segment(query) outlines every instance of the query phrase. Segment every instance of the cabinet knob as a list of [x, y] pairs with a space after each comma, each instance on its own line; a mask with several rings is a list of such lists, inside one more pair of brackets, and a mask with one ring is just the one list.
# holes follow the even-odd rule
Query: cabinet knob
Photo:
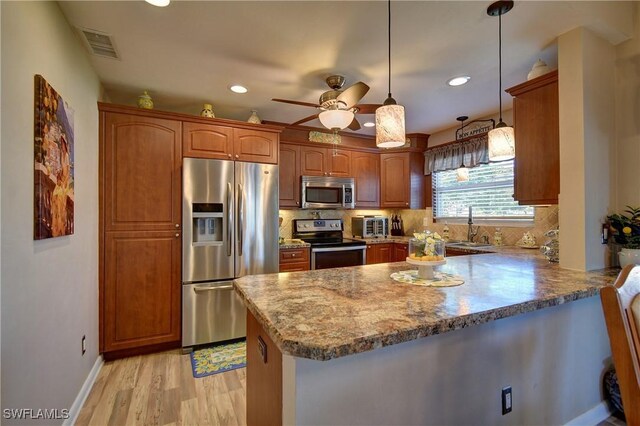
[[294, 253], [292, 253], [292, 257], [295, 257], [297, 255]]
[[408, 202], [404, 204], [407, 206], [410, 204]]
[[177, 228], [181, 227], [180, 226], [180, 225], [176, 223], [175, 226]]
[[232, 154], [228, 154], [228, 158], [231, 158], [232, 156]]
[[299, 203], [300, 202], [296, 201], [296, 205], [299, 205]]
[[181, 235], [178, 233], [176, 233], [175, 236], [178, 237]]
[[332, 172], [329, 172], [328, 175], [331, 176], [332, 174]]
[[239, 158], [239, 155], [237, 154], [236, 153], [235, 158]]

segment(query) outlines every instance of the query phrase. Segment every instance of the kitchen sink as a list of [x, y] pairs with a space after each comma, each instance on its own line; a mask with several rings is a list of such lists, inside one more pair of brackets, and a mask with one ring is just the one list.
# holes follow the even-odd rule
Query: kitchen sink
[[462, 242], [449, 243], [445, 246], [452, 247], [489, 247], [492, 245], [487, 243], [474, 242], [464, 241], [460, 241]]

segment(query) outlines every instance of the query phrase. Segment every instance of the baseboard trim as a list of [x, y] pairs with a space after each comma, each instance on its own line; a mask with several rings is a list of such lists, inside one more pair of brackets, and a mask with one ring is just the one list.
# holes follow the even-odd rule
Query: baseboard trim
[[99, 355], [95, 362], [78, 394], [75, 399], [69, 410], [69, 418], [62, 422], [63, 426], [69, 426], [74, 425], [76, 421], [81, 409], [89, 394], [101, 368], [104, 363], [103, 355]]
[[608, 418], [611, 414], [605, 401], [601, 401], [599, 404], [577, 417], [568, 422], [565, 426], [595, 426], [604, 420]]

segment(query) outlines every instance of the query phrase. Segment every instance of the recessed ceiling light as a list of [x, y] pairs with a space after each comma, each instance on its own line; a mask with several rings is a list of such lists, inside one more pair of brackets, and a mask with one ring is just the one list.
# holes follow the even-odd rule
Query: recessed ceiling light
[[366, 122], [362, 125], [365, 127], [374, 127], [375, 125], [375, 123], [373, 122]]
[[458, 76], [460, 77], [455, 77], [451, 79], [447, 82], [448, 85], [453, 86], [458, 86], [466, 84], [470, 79], [470, 77], [468, 76]]
[[233, 85], [229, 86], [229, 88], [232, 92], [236, 93], [243, 94], [248, 92], [248, 89], [245, 87], [241, 85]]
[[160, 7], [164, 7], [169, 5], [170, 4], [170, 0], [144, 0], [148, 3], [155, 6]]

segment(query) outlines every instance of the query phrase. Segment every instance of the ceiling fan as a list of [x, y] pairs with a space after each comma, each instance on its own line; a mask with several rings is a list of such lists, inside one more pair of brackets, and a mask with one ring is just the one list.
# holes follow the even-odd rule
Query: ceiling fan
[[358, 82], [343, 90], [342, 89], [345, 82], [345, 77], [338, 75], [331, 75], [325, 79], [327, 84], [332, 90], [327, 91], [322, 94], [317, 104], [299, 101], [280, 99], [271, 99], [274, 101], [316, 108], [322, 111], [304, 118], [291, 124], [298, 125], [312, 120], [318, 118], [323, 125], [329, 129], [335, 131], [348, 128], [355, 131], [361, 128], [360, 124], [355, 116], [357, 114], [373, 114], [380, 104], [357, 104], [366, 94], [369, 90], [369, 86], [362, 82]]

